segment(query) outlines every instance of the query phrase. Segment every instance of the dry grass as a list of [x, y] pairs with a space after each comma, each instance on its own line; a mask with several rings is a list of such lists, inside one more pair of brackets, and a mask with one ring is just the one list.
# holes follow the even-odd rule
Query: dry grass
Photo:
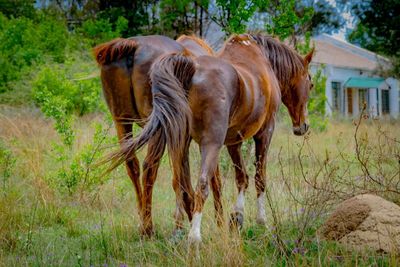
[[[220, 229], [216, 227], [211, 193], [206, 205], [202, 227], [203, 242], [201, 250], [201, 262], [196, 262], [189, 256], [186, 238], [172, 240], [174, 196], [171, 184], [171, 174], [167, 159], [163, 160], [153, 196], [153, 213], [156, 235], [151, 239], [140, 239], [138, 229], [139, 223], [132, 186], [123, 168], [117, 169], [107, 181], [90, 190], [83, 187], [71, 194], [60, 191], [49, 182], [51, 173], [70, 161], [69, 157], [60, 162], [55, 157], [54, 144], [60, 144], [59, 138], [53, 129], [51, 121], [45, 120], [36, 109], [0, 107], [0, 139], [16, 160], [9, 178], [5, 183], [1, 180], [0, 203], [0, 266], [36, 265], [41, 266], [108, 266], [165, 265], [171, 266], [194, 264], [207, 266], [310, 265], [326, 265], [343, 266], [364, 265], [395, 266], [399, 259], [394, 255], [385, 255], [351, 252], [336, 244], [321, 240], [314, 234], [332, 206], [344, 198], [363, 190], [374, 190], [381, 195], [395, 201], [400, 199], [396, 193], [380, 191], [381, 187], [368, 179], [360, 183], [354, 181], [364, 173], [355, 154], [355, 125], [350, 122], [333, 122], [325, 133], [312, 133], [305, 138], [295, 137], [284, 124], [279, 124], [275, 132], [269, 153], [268, 172], [268, 192], [269, 200], [267, 207], [269, 221], [266, 227], [255, 225], [256, 203], [253, 177], [246, 198], [245, 225], [239, 235], [232, 234], [224, 227]], [[382, 175], [381, 181], [393, 176], [400, 181], [398, 159], [400, 147], [398, 141], [399, 124], [368, 120], [360, 126], [359, 135], [372, 154], [368, 162], [372, 173]], [[233, 206], [237, 195], [234, 183], [234, 171], [224, 148], [220, 161], [223, 179], [223, 205], [226, 219]], [[90, 125], [94, 121], [103, 122], [103, 115], [90, 115], [76, 121], [77, 140], [72, 150], [76, 154], [90, 141], [94, 131]], [[194, 185], [199, 169], [200, 158], [197, 147], [193, 144], [191, 151], [192, 180]], [[254, 148], [250, 142], [243, 149], [250, 176], [254, 176]], [[392, 139], [383, 138], [382, 132]], [[389, 185], [396, 185], [395, 179]], [[4, 178], [0, 171], [0, 180]], [[109, 134], [114, 135], [113, 128]]]

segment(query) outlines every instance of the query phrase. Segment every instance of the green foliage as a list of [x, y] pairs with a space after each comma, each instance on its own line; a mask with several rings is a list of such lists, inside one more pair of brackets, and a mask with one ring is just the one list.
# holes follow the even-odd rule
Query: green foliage
[[235, 33], [241, 33], [245, 32], [247, 28], [246, 24], [253, 16], [258, 7], [258, 1], [250, 0], [252, 1], [242, 0], [216, 0], [216, 3], [219, 9], [219, 13], [218, 20], [221, 25], [224, 32], [228, 35]]
[[267, 2], [265, 9], [266, 8], [271, 13], [270, 21], [265, 25], [266, 31], [275, 36], [279, 36], [282, 41], [289, 37], [294, 36], [299, 34], [299, 32], [304, 33], [305, 24], [306, 25], [310, 23], [312, 19], [314, 11], [312, 7], [302, 7], [301, 12], [299, 12], [298, 7], [298, 1], [292, 0], [280, 0], [277, 5], [274, 1]]
[[151, 30], [152, 25], [151, 25], [153, 18], [148, 17], [150, 15], [149, 11], [158, 4], [157, 1], [152, 1], [127, 0], [125, 1], [109, 1], [106, 3], [100, 3], [97, 8], [97, 10], [93, 10], [96, 15], [90, 19], [105, 19], [109, 21], [113, 26], [113, 31], [118, 31], [117, 27], [119, 18], [124, 17], [127, 21], [127, 27], [123, 29], [120, 33], [122, 37], [128, 37], [138, 35], [143, 35], [148, 34]]
[[82, 187], [88, 189], [105, 181], [107, 177], [100, 174], [104, 172], [104, 168], [96, 168], [92, 169], [92, 164], [103, 154], [99, 147], [106, 142], [112, 143], [108, 133], [108, 129], [104, 129], [102, 125], [97, 123], [92, 126], [95, 130], [92, 141], [80, 149], [76, 150], [76, 145], [75, 138], [78, 133], [74, 124], [77, 116], [81, 116], [95, 111], [104, 110], [104, 102], [101, 97], [100, 82], [98, 77], [88, 76], [87, 72], [93, 70], [87, 64], [75, 59], [73, 59], [60, 66], [55, 64], [48, 66], [44, 66], [37, 75], [32, 84], [32, 95], [36, 104], [38, 105], [45, 116], [54, 120], [54, 128], [60, 136], [62, 140], [61, 144], [57, 143], [53, 145], [52, 156], [57, 160], [56, 168], [46, 178], [51, 186], [61, 192], [66, 192], [72, 194]]
[[322, 131], [326, 130], [328, 125], [328, 119], [325, 115], [326, 103], [327, 99], [325, 93], [326, 80], [326, 76], [324, 76], [322, 72], [323, 68], [319, 68], [313, 76], [312, 79], [314, 86], [311, 92], [310, 98], [308, 103], [309, 117], [311, 127], [315, 130]]
[[46, 179], [52, 187], [61, 192], [65, 192], [72, 194], [80, 188], [84, 190], [91, 191], [109, 179], [109, 176], [104, 175], [105, 167], [100, 166], [94, 167], [93, 165], [99, 160], [104, 157], [101, 147], [107, 144], [109, 145], [116, 142], [115, 138], [111, 138], [108, 134], [111, 124], [106, 129], [101, 123], [93, 123], [91, 127], [95, 130], [91, 140], [82, 148], [78, 151], [74, 151], [71, 147], [55, 144], [53, 152], [59, 167], [49, 174]]
[[105, 42], [117, 37], [120, 37], [123, 31], [127, 30], [128, 26], [128, 20], [121, 16], [119, 16], [114, 26], [108, 19], [96, 19], [98, 20], [91, 19], [84, 22], [79, 30], [82, 34], [82, 35], [90, 40], [90, 44], [93, 45], [103, 42]]
[[162, 11], [160, 14], [161, 32], [171, 35], [175, 35], [178, 33], [184, 33], [190, 31], [191, 24], [188, 19], [188, 15], [192, 13], [195, 5], [192, 5], [192, 1], [186, 0], [175, 1], [173, 0], [161, 0], [160, 3], [160, 8]]
[[8, 183], [11, 176], [16, 162], [16, 158], [15, 158], [10, 150], [6, 147], [4, 143], [0, 140], [0, 172], [1, 184], [3, 193], [6, 193]]
[[0, 13], [6, 14], [5, 15], [10, 18], [13, 17], [15, 18], [24, 16], [22, 17], [34, 18], [36, 13], [35, 10], [35, 6], [34, 8], [35, 1], [33, 0], [0, 0]]
[[388, 74], [400, 77], [400, 30], [399, 26], [400, 22], [400, 17], [398, 13], [400, 9], [400, 0], [372, 0], [370, 1], [364, 1], [356, 2], [353, 6], [353, 12], [358, 20], [356, 26], [349, 36], [349, 40], [354, 43], [358, 44], [365, 48], [380, 54], [386, 55], [392, 59], [393, 67], [391, 73]]
[[68, 34], [65, 25], [61, 22], [54, 19], [42, 17], [37, 22], [24, 17], [8, 19], [0, 12], [0, 20], [1, 21], [0, 32], [0, 93], [10, 89], [12, 82], [21, 79], [26, 72], [36, 64], [44, 63], [49, 58], [57, 62], [64, 62], [65, 58], [65, 46]]
[[55, 65], [51, 67], [44, 67], [38, 74], [32, 85], [32, 94], [35, 102], [46, 116], [55, 120], [55, 128], [62, 138], [64, 143], [69, 146], [73, 145], [74, 135], [72, 128], [73, 118], [74, 114], [82, 115], [97, 110], [100, 106], [101, 100], [100, 93], [99, 80], [94, 78], [79, 80], [74, 80], [67, 76], [66, 70]]
[[40, 107], [45, 116], [55, 119], [55, 129], [62, 137], [64, 144], [71, 146], [74, 138], [74, 134], [71, 128], [72, 126], [72, 115], [73, 105], [72, 101], [69, 97], [72, 91], [71, 88], [74, 88], [73, 84], [67, 79], [60, 70], [55, 70], [48, 68], [44, 68], [39, 74], [33, 85], [33, 96], [35, 101]]

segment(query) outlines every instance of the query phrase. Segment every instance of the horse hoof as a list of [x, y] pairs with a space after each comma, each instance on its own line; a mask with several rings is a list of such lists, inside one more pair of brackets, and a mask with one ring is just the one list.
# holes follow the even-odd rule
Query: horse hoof
[[244, 217], [243, 213], [239, 212], [235, 212], [231, 214], [230, 221], [230, 226], [231, 230], [234, 229], [240, 230], [243, 227]]
[[154, 231], [152, 227], [142, 227], [140, 233], [141, 231], [141, 236], [144, 237], [152, 237], [154, 235]]
[[264, 217], [257, 217], [256, 222], [257, 224], [261, 225], [265, 225], [266, 223], [266, 218]]
[[201, 236], [193, 233], [191, 232], [190, 231], [188, 238], [189, 245], [190, 245], [193, 246], [191, 245], [198, 246], [202, 241]]
[[[200, 245], [202, 241], [200, 236], [192, 236], [189, 232], [188, 243], [189, 243], [188, 246], [189, 249], [188, 254], [190, 261], [194, 260], [199, 261], [200, 259]], [[194, 265], [192, 261], [189, 265], [191, 266]]]

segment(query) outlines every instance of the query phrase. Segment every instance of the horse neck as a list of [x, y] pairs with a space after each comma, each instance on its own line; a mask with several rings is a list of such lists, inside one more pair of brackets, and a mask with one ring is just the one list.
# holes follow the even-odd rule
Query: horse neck
[[301, 75], [301, 73], [297, 70], [293, 69], [293, 65], [292, 67], [288, 66], [284, 66], [283, 64], [274, 64], [267, 54], [266, 57], [276, 77], [279, 84], [280, 90], [282, 95], [286, 94], [289, 90], [292, 90], [292, 85], [296, 83], [296, 81]]

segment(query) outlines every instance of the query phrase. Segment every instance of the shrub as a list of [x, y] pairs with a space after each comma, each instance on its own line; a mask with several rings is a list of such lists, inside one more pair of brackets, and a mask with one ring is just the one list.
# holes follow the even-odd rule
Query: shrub
[[1, 185], [3, 193], [6, 193], [7, 186], [10, 178], [12, 174], [16, 161], [16, 159], [10, 150], [5, 146], [1, 140], [0, 141], [0, 169]]
[[66, 70], [56, 65], [51, 67], [44, 67], [38, 74], [33, 83], [32, 90], [32, 94], [35, 102], [41, 109], [45, 116], [55, 120], [55, 129], [62, 137], [64, 144], [71, 146], [73, 142], [73, 138], [74, 134], [72, 129], [73, 115], [75, 114], [82, 115], [97, 110], [101, 104], [99, 83], [98, 79], [75, 80], [68, 78]]
[[327, 99], [325, 94], [326, 76], [323, 75], [321, 67], [320, 67], [314, 75], [313, 74], [312, 80], [314, 87], [311, 92], [310, 97], [308, 104], [309, 116], [310, 124], [313, 129], [318, 131], [322, 131], [326, 130], [328, 123], [328, 119], [325, 114], [326, 104]]
[[0, 85], [0, 93], [5, 91], [11, 88], [11, 83], [22, 78], [25, 72], [35, 63], [44, 63], [47, 57], [57, 62], [64, 62], [65, 58], [65, 45], [68, 34], [64, 22], [49, 18], [44, 17], [36, 21], [23, 17], [8, 19], [0, 12]]
[[103, 42], [108, 41], [111, 39], [121, 36], [122, 32], [127, 30], [128, 26], [128, 20], [123, 17], [124, 16], [119, 16], [114, 25], [107, 19], [102, 18], [95, 20], [88, 20], [84, 22], [79, 30], [84, 37], [88, 38], [91, 46]]
[[109, 136], [110, 122], [108, 128], [97, 122], [90, 125], [95, 131], [91, 141], [82, 148], [75, 152], [71, 147], [66, 147], [62, 145], [54, 145], [53, 154], [59, 166], [46, 177], [47, 180], [51, 186], [61, 192], [66, 192], [70, 194], [74, 193], [79, 189], [85, 190], [90, 192], [98, 186], [102, 184], [109, 179], [109, 176], [103, 175], [107, 166], [98, 166], [94, 167], [95, 163], [104, 157], [104, 150], [100, 149], [106, 144], [115, 144], [115, 138]]

